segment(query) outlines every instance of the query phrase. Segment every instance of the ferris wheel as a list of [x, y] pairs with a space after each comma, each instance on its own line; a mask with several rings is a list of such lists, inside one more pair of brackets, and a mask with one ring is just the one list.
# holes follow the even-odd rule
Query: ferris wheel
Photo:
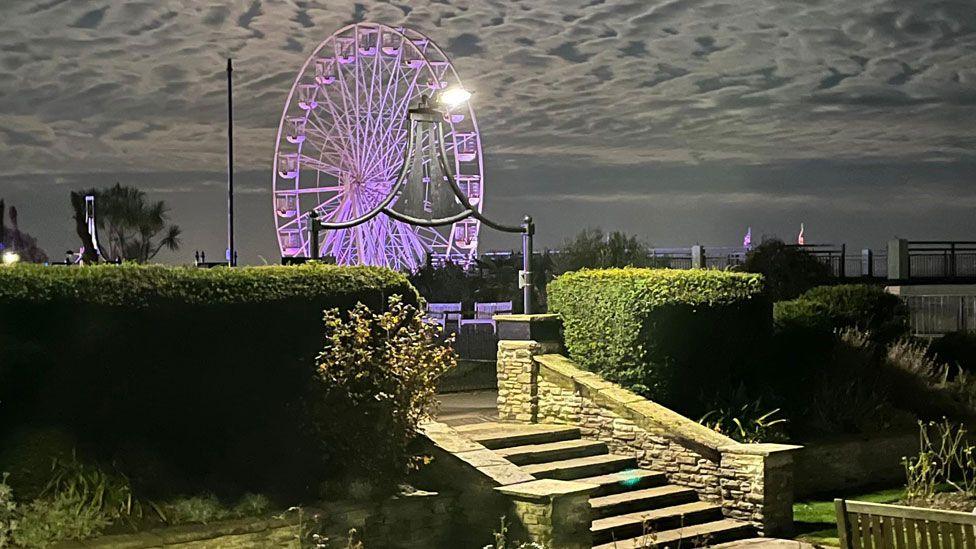
[[[450, 60], [432, 40], [415, 30], [361, 22], [338, 30], [317, 47], [299, 71], [284, 106], [276, 140], [273, 183], [276, 230], [282, 257], [312, 257], [310, 228], [316, 217], [325, 222], [340, 222], [358, 218], [388, 197], [403, 163], [408, 140], [408, 108], [419, 99], [462, 84]], [[429, 258], [435, 262], [470, 263], [477, 255], [480, 220], [470, 217], [444, 227], [422, 227], [401, 222], [382, 213], [359, 225], [324, 232], [319, 253], [334, 257], [337, 263], [383, 266], [401, 270], [415, 270]], [[471, 102], [444, 113], [444, 145], [452, 175], [471, 205], [481, 212], [484, 198], [484, 171], [480, 135]], [[429, 211], [436, 207], [431, 196], [413, 201]]]

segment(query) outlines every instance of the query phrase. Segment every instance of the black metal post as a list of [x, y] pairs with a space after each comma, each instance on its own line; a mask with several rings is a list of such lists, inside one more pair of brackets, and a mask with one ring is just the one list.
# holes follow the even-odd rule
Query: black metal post
[[309, 215], [310, 230], [311, 236], [309, 255], [311, 259], [318, 259], [320, 256], [320, 248], [319, 244], [321, 223], [320, 224], [317, 212], [313, 210]]
[[227, 259], [229, 266], [234, 267], [237, 263], [237, 256], [235, 248], [234, 235], [234, 202], [233, 179], [234, 168], [233, 159], [233, 110], [232, 87], [232, 59], [227, 58], [227, 73], [228, 115], [228, 173], [227, 177], [228, 193], [228, 203], [227, 224], [228, 246]]
[[840, 256], [839, 273], [839, 278], [843, 279], [846, 278], [846, 243], [841, 244]]
[[532, 271], [533, 247], [534, 224], [531, 216], [525, 216], [522, 226], [523, 230], [523, 271], [522, 275], [523, 279], [523, 313], [527, 315], [533, 314], [533, 275]]

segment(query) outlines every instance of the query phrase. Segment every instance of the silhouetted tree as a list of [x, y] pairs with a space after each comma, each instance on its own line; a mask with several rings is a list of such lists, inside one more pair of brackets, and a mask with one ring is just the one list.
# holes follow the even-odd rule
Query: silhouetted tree
[[766, 291], [773, 301], [793, 299], [813, 287], [829, 283], [832, 275], [830, 267], [800, 247], [789, 245], [778, 239], [767, 239], [748, 253], [743, 268], [747, 272], [763, 274]]
[[[93, 194], [96, 198], [96, 219], [101, 255], [108, 260], [118, 260], [146, 262], [152, 259], [164, 248], [174, 250], [179, 249], [181, 230], [177, 225], [169, 223], [169, 209], [163, 201], [148, 202], [144, 191], [117, 183], [114, 187], [100, 190], [92, 189], [71, 192], [71, 199], [77, 231], [88, 256], [94, 247], [85, 224], [85, 196]], [[89, 262], [94, 257], [85, 257]]]
[[588, 228], [583, 230], [573, 238], [565, 241], [554, 261], [554, 269], [557, 274], [586, 268], [641, 267], [652, 266], [653, 262], [647, 245], [635, 236], [629, 236], [617, 230], [606, 235], [600, 228]]
[[[4, 201], [0, 198], [0, 250], [17, 252], [23, 262], [43, 263], [48, 261], [48, 256], [37, 244], [36, 238], [20, 230], [18, 223], [18, 216], [16, 208], [12, 206], [7, 209]], [[11, 227], [7, 228], [6, 221], [8, 214], [10, 219]]]

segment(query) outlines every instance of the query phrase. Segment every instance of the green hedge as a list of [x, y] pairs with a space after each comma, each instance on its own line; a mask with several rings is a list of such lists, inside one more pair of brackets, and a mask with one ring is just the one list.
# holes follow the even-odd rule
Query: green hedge
[[[204, 270], [150, 266], [39, 267], [26, 265], [0, 269], [0, 446], [17, 443], [17, 434], [33, 428], [56, 429], [77, 441], [80, 452], [124, 466], [134, 484], [144, 484], [145, 491], [190, 492], [202, 486], [214, 491], [262, 490], [294, 493], [313, 489], [322, 472], [307, 435], [302, 400], [323, 342], [322, 310], [335, 307], [347, 311], [360, 301], [377, 311], [385, 307], [389, 295], [400, 294], [411, 304], [419, 298], [403, 275], [384, 269], [318, 265]], [[349, 425], [349, 436], [370, 425]]]
[[626, 268], [571, 272], [556, 278], [548, 286], [550, 311], [562, 315], [566, 346], [571, 356], [584, 367], [629, 386], [648, 397], [687, 413], [699, 413], [716, 390], [728, 384], [731, 378], [757, 362], [771, 331], [770, 305], [763, 292], [761, 275], [709, 270], [678, 270]]
[[792, 331], [829, 333], [847, 328], [856, 328], [870, 333], [873, 339], [884, 342], [891, 341], [908, 334], [908, 310], [898, 297], [888, 293], [880, 286], [850, 284], [852, 285], [819, 286], [801, 294], [797, 299], [778, 302], [774, 305], [774, 324], [778, 332], [788, 332]]

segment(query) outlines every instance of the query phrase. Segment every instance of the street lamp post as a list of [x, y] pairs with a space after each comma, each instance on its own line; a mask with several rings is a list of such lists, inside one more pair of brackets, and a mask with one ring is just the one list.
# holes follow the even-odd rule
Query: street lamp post
[[[310, 255], [317, 254], [319, 229], [332, 230], [347, 229], [367, 222], [382, 213], [393, 219], [415, 226], [430, 227], [449, 225], [470, 217], [493, 229], [503, 232], [522, 234], [523, 264], [518, 283], [523, 292], [523, 310], [525, 314], [533, 314], [532, 254], [535, 226], [531, 217], [527, 215], [519, 226], [499, 224], [482, 214], [468, 199], [458, 184], [449, 167], [442, 124], [444, 113], [435, 107], [429, 96], [422, 95], [417, 106], [409, 109], [409, 123], [408, 142], [404, 152], [403, 162], [398, 175], [388, 194], [371, 209], [358, 217], [344, 221], [328, 221], [320, 218], [316, 210], [308, 214], [313, 246]], [[430, 147], [430, 153], [434, 156], [452, 193], [464, 210], [450, 216], [433, 219], [419, 218], [394, 210], [393, 205], [407, 183], [411, 165], [416, 155], [415, 149], [419, 144], [422, 155], [425, 132], [431, 132], [436, 138], [436, 147]], [[438, 101], [449, 108], [459, 106], [470, 98], [471, 93], [458, 87], [442, 91]]]

